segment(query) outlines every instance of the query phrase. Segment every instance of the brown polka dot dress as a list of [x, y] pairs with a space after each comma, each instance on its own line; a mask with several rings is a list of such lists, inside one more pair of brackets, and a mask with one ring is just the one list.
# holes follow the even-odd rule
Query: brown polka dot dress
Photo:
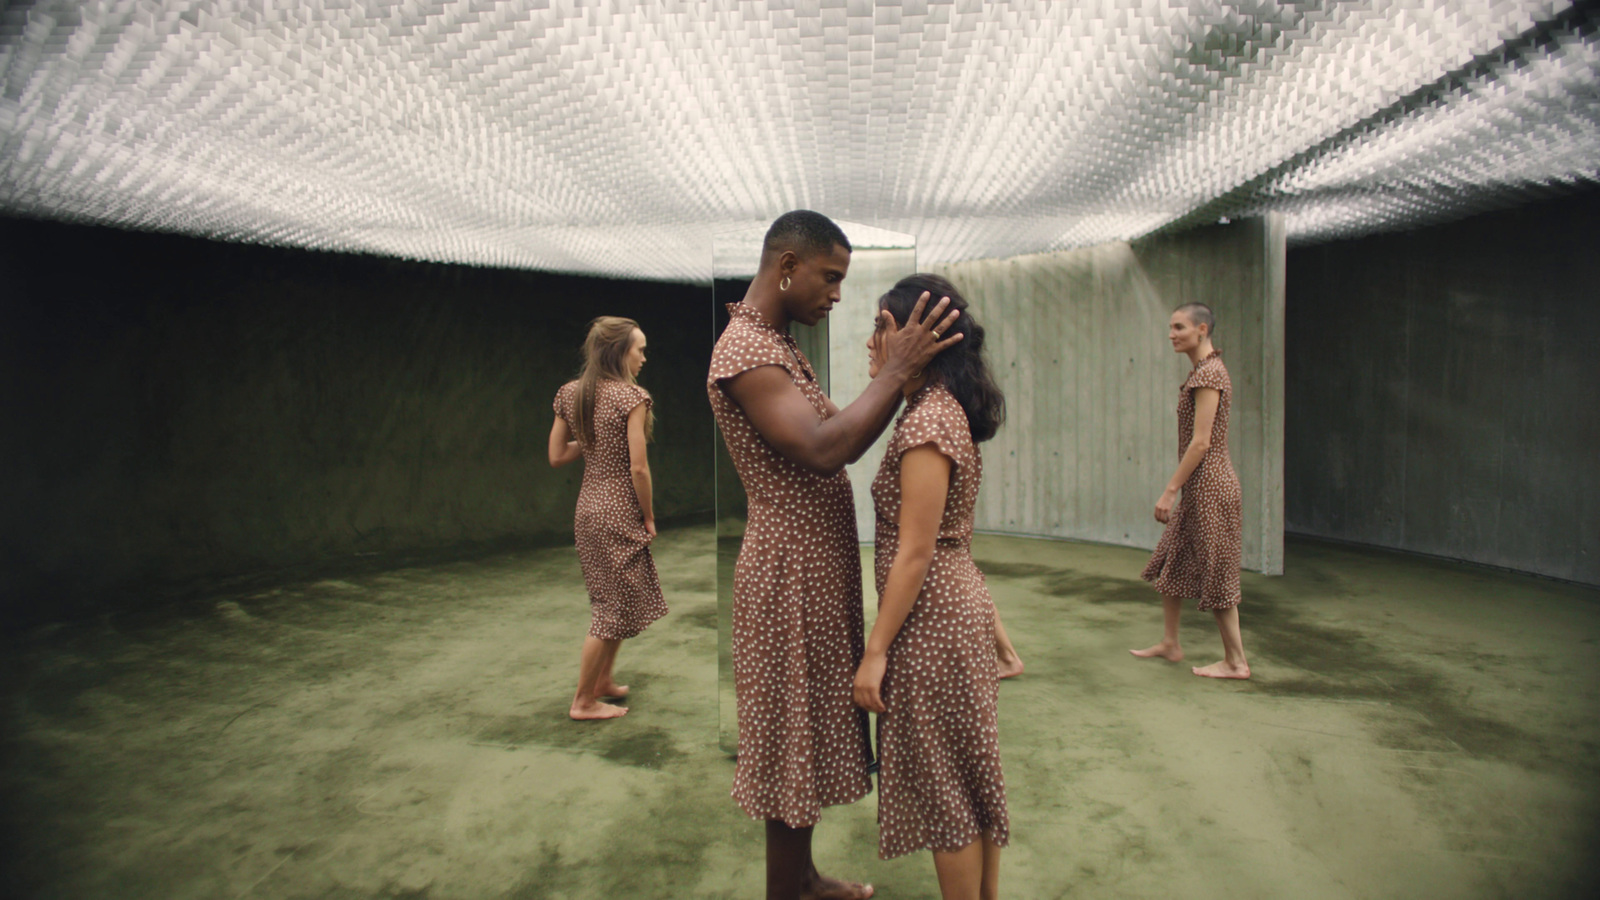
[[821, 420], [829, 415], [813, 369], [787, 332], [772, 327], [758, 312], [742, 303], [729, 305], [732, 319], [714, 348], [707, 384], [712, 409], [748, 498], [748, 521], [734, 572], [732, 642], [739, 738], [733, 797], [749, 816], [801, 828], [816, 824], [822, 807], [856, 801], [869, 792], [871, 751], [866, 714], [852, 703], [853, 679], [864, 649], [860, 558], [850, 481], [844, 472], [825, 478], [789, 462], [760, 435], [743, 411], [724, 391], [724, 381], [758, 366], [784, 368]]
[[1195, 420], [1194, 389], [1205, 387], [1219, 391], [1220, 401], [1213, 425], [1211, 443], [1202, 460], [1186, 482], [1151, 559], [1141, 576], [1165, 595], [1198, 599], [1199, 610], [1230, 609], [1241, 601], [1240, 574], [1242, 559], [1242, 497], [1240, 485], [1229, 455], [1227, 436], [1231, 406], [1231, 380], [1218, 351], [1197, 364], [1180, 388], [1178, 411], [1179, 460], [1191, 443]]
[[[639, 385], [608, 379], [598, 381], [593, 419], [595, 444], [583, 448], [584, 471], [574, 519], [575, 541], [591, 604], [590, 636], [607, 640], [632, 638], [668, 612], [649, 546], [651, 538], [644, 526], [643, 515], [631, 477], [627, 421], [630, 412], [640, 404], [653, 404], [650, 394]], [[578, 381], [564, 384], [555, 396], [554, 409], [576, 436]]]
[[902, 454], [930, 443], [954, 463], [933, 558], [918, 598], [888, 652], [882, 695], [888, 712], [879, 716], [880, 794], [879, 801], [880, 857], [889, 859], [919, 850], [954, 851], [984, 836], [1001, 847], [1009, 842], [1009, 824], [997, 735], [998, 687], [993, 605], [983, 577], [971, 557], [974, 511], [982, 476], [982, 461], [963, 409], [947, 388], [931, 384], [913, 395], [896, 426], [871, 489], [876, 517], [875, 576], [880, 598], [899, 547]]

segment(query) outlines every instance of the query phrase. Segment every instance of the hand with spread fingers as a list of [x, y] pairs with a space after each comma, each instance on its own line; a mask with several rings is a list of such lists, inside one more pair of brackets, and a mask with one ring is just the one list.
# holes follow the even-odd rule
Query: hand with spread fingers
[[929, 312], [923, 313], [931, 295], [925, 291], [919, 297], [904, 328], [899, 326], [887, 310], [880, 311], [880, 328], [884, 336], [884, 372], [896, 371], [910, 378], [915, 378], [936, 355], [965, 338], [960, 333], [946, 337], [942, 336], [960, 317], [959, 309], [944, 313], [950, 302], [950, 297], [944, 297]]

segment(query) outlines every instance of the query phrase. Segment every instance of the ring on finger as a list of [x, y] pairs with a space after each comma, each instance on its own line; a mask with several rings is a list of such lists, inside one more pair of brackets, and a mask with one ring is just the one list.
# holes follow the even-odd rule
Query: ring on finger
[[936, 340], [941, 340], [941, 332], [934, 328], [931, 332], [932, 337]]

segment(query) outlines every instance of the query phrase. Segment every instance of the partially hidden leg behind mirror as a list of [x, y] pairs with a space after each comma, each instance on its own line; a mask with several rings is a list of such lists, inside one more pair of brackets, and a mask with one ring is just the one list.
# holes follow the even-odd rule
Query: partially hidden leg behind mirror
[[1024, 664], [1004, 628], [997, 607], [994, 616], [995, 641], [998, 666], [998, 678], [1003, 680], [1021, 675], [1024, 670]]
[[597, 693], [600, 676], [608, 658], [614, 658], [620, 640], [606, 640], [587, 635], [580, 656], [580, 667], [578, 687], [569, 711], [570, 718], [577, 720], [591, 720], [616, 718], [626, 714], [627, 708], [601, 702]]
[[985, 837], [975, 841], [956, 851], [934, 851], [934, 864], [940, 887], [941, 900], [997, 900], [998, 890], [1000, 848]]
[[1223, 609], [1213, 609], [1224, 648], [1224, 660], [1202, 667], [1192, 667], [1193, 673], [1198, 676], [1228, 679], [1249, 679], [1250, 669], [1243, 649], [1237, 604]]
[[778, 820], [768, 820], [766, 824], [767, 900], [864, 900], [873, 896], [874, 890], [870, 884], [861, 884], [823, 877], [816, 869], [811, 853], [813, 827], [793, 828]]
[[1178, 631], [1182, 607], [1181, 597], [1161, 593], [1163, 610], [1163, 636], [1160, 642], [1147, 648], [1129, 651], [1132, 655], [1142, 658], [1160, 658], [1176, 662], [1184, 658]]

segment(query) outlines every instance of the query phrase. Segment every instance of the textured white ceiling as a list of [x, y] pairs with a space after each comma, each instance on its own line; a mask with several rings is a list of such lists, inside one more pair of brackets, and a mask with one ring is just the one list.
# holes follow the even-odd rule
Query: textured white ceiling
[[466, 263], [649, 278], [705, 280], [714, 236], [801, 207], [916, 236], [922, 264], [1076, 247], [1264, 209], [1285, 212], [1293, 239], [1314, 240], [1420, 224], [1600, 180], [1600, 46], [1593, 3], [1505, 0], [967, 2], [818, 0], [718, 3], [528, 0], [104, 0], [9, 4], [0, 15], [0, 211], [248, 241]]

